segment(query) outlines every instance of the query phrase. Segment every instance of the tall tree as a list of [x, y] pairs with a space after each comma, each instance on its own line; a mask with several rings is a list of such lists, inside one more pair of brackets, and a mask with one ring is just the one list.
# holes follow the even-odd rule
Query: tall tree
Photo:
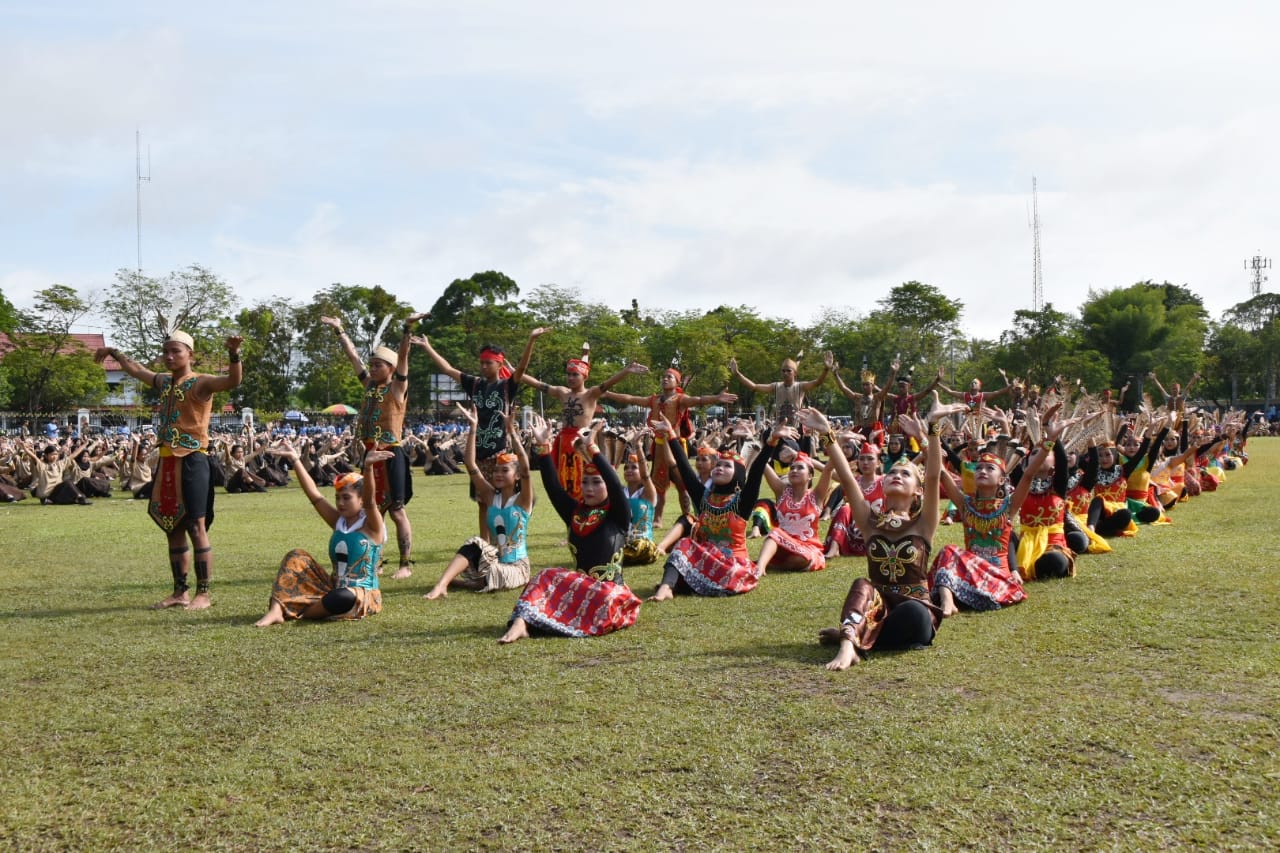
[[238, 332], [245, 340], [241, 350], [244, 363], [244, 378], [240, 386], [232, 392], [232, 401], [239, 406], [248, 406], [261, 410], [273, 411], [288, 409], [295, 379], [295, 342], [294, 329], [299, 308], [282, 297], [260, 302], [239, 312], [235, 319]]
[[191, 334], [196, 341], [196, 352], [221, 348], [220, 336], [236, 307], [237, 299], [230, 285], [205, 267], [193, 265], [158, 278], [145, 276], [134, 270], [122, 269], [116, 272], [116, 283], [102, 304], [117, 346], [145, 364], [159, 357], [165, 336], [157, 319], [157, 311], [167, 317], [179, 328]]
[[1141, 399], [1143, 381], [1147, 373], [1157, 367], [1169, 377], [1182, 381], [1202, 365], [1207, 326], [1203, 308], [1195, 299], [1187, 300], [1185, 287], [1140, 282], [1125, 288], [1090, 293], [1090, 298], [1082, 307], [1081, 318], [1085, 343], [1106, 357], [1112, 372], [1111, 381], [1118, 386], [1133, 380], [1127, 404], [1131, 407]]
[[893, 288], [888, 295], [877, 302], [877, 308], [869, 315], [868, 320], [896, 333], [896, 352], [904, 368], [921, 364], [929, 374], [945, 363], [948, 343], [962, 336], [959, 320], [963, 310], [963, 303], [949, 298], [934, 286], [917, 281], [909, 281]]
[[0, 291], [0, 332], [8, 334], [16, 330], [22, 315], [5, 296]]
[[93, 300], [82, 296], [71, 286], [53, 285], [36, 293], [33, 311], [22, 316], [12, 337], [14, 348], [4, 359], [12, 403], [32, 412], [56, 411], [78, 404], [92, 404], [100, 401], [106, 394], [105, 374], [86, 347], [72, 336], [72, 328], [95, 307]]

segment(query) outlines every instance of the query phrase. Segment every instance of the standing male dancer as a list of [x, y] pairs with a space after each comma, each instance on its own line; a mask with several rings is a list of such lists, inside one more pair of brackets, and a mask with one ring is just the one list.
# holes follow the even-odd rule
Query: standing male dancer
[[[176, 329], [169, 332], [162, 346], [162, 359], [169, 374], [155, 373], [111, 347], [97, 348], [93, 358], [100, 363], [110, 354], [128, 374], [162, 394], [161, 421], [158, 431], [159, 459], [148, 509], [149, 516], [166, 532], [174, 592], [153, 606], [156, 610], [179, 606], [192, 611], [211, 607], [210, 586], [213, 553], [207, 531], [213, 520], [214, 491], [210, 476], [208, 449], [213, 394], [236, 388], [242, 381], [243, 370], [239, 351], [243, 340], [239, 335], [226, 339], [229, 365], [227, 375], [196, 374], [193, 370], [194, 340], [188, 333]], [[197, 583], [195, 598], [189, 596], [188, 571], [192, 549]]]
[[390, 450], [393, 454], [391, 459], [378, 462], [364, 474], [375, 478], [378, 509], [391, 518], [397, 532], [399, 565], [393, 579], [404, 579], [411, 576], [412, 529], [405, 507], [412, 497], [411, 470], [401, 442], [408, 384], [408, 364], [412, 330], [415, 324], [428, 314], [416, 313], [405, 319], [398, 351], [378, 344], [371, 354], [367, 368], [344, 329], [340, 319], [321, 316], [320, 321], [336, 330], [339, 342], [365, 388], [364, 398], [357, 425], [357, 437], [367, 449]]

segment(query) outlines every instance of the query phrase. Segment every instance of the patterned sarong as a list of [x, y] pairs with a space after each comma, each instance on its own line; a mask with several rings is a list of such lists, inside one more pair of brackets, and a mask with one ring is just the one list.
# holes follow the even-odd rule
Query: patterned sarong
[[952, 544], [946, 546], [936, 557], [930, 571], [929, 585], [931, 589], [945, 587], [951, 590], [955, 599], [968, 608], [979, 611], [994, 610], [1024, 601], [1027, 597], [1017, 574], [974, 553]]
[[675, 566], [683, 582], [696, 594], [706, 596], [724, 596], [747, 593], [757, 586], [759, 577], [757, 567], [752, 561], [735, 556], [730, 548], [686, 538], [678, 542], [668, 558], [666, 566]]
[[[280, 604], [287, 620], [299, 619], [307, 609], [335, 589], [331, 573], [325, 569], [305, 550], [296, 549], [289, 552], [282, 561], [272, 592], [272, 600]], [[381, 612], [382, 606], [381, 590], [358, 587], [347, 587], [356, 596], [356, 605], [346, 613], [328, 617], [334, 619], [358, 619]]]
[[513, 615], [525, 620], [529, 626], [576, 638], [603, 635], [632, 625], [636, 620], [642, 602], [626, 585], [599, 579], [583, 572], [564, 568], [549, 568], [539, 573], [522, 592]]

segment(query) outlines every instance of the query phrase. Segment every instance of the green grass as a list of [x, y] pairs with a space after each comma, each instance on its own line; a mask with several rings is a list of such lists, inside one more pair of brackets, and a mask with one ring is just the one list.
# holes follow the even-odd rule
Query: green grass
[[[7, 848], [848, 849], [1262, 847], [1280, 844], [1277, 632], [1280, 544], [1274, 533], [1280, 441], [1252, 441], [1253, 463], [1218, 492], [1177, 507], [1171, 528], [1145, 529], [1110, 555], [1081, 557], [1077, 579], [1032, 585], [1028, 602], [1004, 611], [949, 619], [931, 650], [875, 657], [843, 674], [822, 669], [831, 652], [814, 643], [816, 629], [831, 624], [861, 560], [837, 560], [822, 574], [770, 574], [750, 596], [645, 605], [634, 628], [595, 640], [538, 639], [497, 647], [517, 593], [453, 593], [442, 603], [420, 598], [476, 523], [463, 478], [419, 478], [410, 512], [415, 525], [417, 572], [409, 581], [385, 581], [385, 612], [362, 622], [250, 627], [265, 609], [277, 562], [293, 546], [323, 553], [328, 532], [296, 488], [259, 495], [218, 495], [214, 608], [204, 613], [148, 611], [168, 589], [163, 540], [141, 503], [114, 498], [87, 508], [0, 505], [0, 845]], [[567, 563], [560, 524], [544, 499], [534, 511], [530, 548], [535, 568]], [[657, 566], [627, 570], [636, 592], [650, 594], [661, 572]]]

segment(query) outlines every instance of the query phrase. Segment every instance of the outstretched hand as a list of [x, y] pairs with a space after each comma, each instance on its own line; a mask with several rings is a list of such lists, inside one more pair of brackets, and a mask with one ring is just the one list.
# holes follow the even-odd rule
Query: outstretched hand
[[381, 461], [385, 461], [394, 458], [394, 452], [389, 450], [369, 449], [364, 458], [364, 465], [374, 464]]
[[530, 432], [535, 444], [544, 445], [549, 444], [551, 439], [552, 430], [550, 425], [543, 416], [535, 413], [532, 417], [530, 424]]
[[796, 416], [801, 425], [810, 430], [819, 433], [825, 433], [830, 430], [830, 423], [826, 416], [820, 411], [814, 408], [807, 407], [797, 411]]

